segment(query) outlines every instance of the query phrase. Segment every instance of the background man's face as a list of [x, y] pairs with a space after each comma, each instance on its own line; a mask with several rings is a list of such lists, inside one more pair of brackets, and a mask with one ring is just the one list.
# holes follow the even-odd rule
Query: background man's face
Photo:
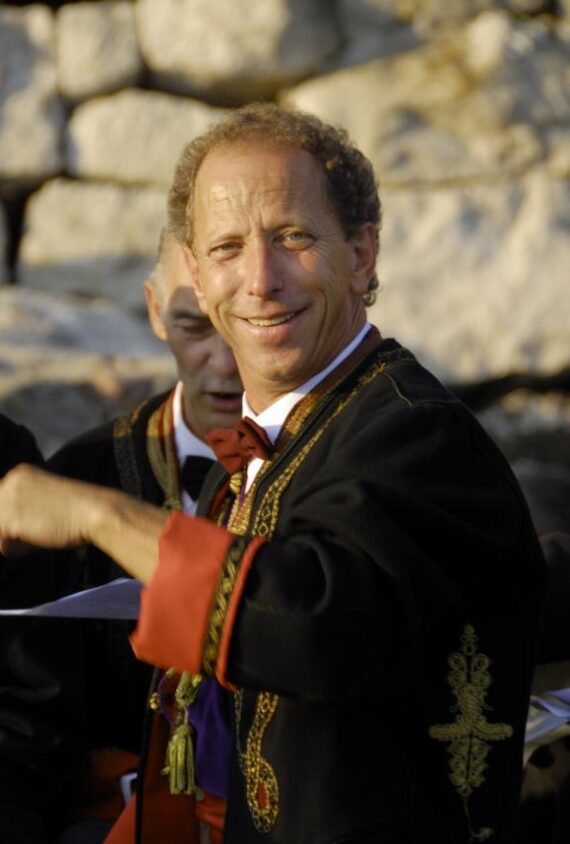
[[186, 421], [196, 435], [201, 437], [214, 427], [229, 427], [240, 418], [242, 388], [232, 351], [217, 333], [209, 319], [200, 309], [190, 284], [189, 271], [182, 247], [173, 241], [166, 243], [157, 273], [158, 277], [155, 284], [146, 281], [145, 290], [151, 323], [156, 336], [168, 343], [177, 362], [179, 377], [183, 384], [183, 400]]
[[[235, 353], [250, 403], [257, 412], [325, 367], [364, 324], [365, 314], [362, 298], [374, 267], [374, 240], [367, 227], [355, 238], [347, 240], [327, 195], [324, 178], [315, 159], [304, 151], [249, 143], [213, 150], [202, 163], [196, 180], [193, 219], [194, 236], [190, 266], [201, 306]], [[362, 272], [363, 247], [372, 251], [371, 267]]]

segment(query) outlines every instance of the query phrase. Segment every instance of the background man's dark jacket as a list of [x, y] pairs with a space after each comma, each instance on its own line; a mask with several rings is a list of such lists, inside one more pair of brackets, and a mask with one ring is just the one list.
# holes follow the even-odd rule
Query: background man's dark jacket
[[[58, 821], [59, 811], [67, 800], [78, 758], [81, 730], [77, 720], [77, 704], [81, 697], [81, 676], [77, 674], [77, 654], [68, 623], [44, 619], [16, 619], [0, 618], [0, 844], [44, 844]], [[3, 608], [27, 607], [57, 597], [68, 587], [67, 574], [51, 555], [43, 553], [10, 560], [0, 557], [0, 603]], [[33, 436], [28, 430], [0, 414], [0, 477], [20, 462], [41, 465], [43, 461]]]
[[[84, 684], [88, 726], [85, 740], [89, 748], [118, 748], [139, 754], [152, 667], [134, 658], [128, 638], [133, 626], [130, 622], [89, 620], [81, 623], [85, 669]], [[150, 503], [162, 506], [164, 494], [152, 471], [147, 450], [147, 425], [150, 415], [167, 399], [165, 394], [148, 400], [134, 412], [123, 417], [119, 426], [113, 421], [85, 433], [66, 444], [50, 458], [46, 467], [57, 474], [113, 488], [122, 489]], [[80, 578], [79, 588], [88, 588], [125, 576], [125, 572], [107, 556], [92, 546], [81, 549], [75, 562]]]

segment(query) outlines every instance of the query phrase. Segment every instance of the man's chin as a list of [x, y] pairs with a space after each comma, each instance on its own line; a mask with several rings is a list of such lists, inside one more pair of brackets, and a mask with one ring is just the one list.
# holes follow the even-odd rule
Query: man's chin
[[204, 417], [204, 421], [208, 423], [207, 431], [217, 427], [231, 427], [237, 423], [241, 417], [242, 413], [242, 394], [219, 394], [213, 393], [203, 397]]

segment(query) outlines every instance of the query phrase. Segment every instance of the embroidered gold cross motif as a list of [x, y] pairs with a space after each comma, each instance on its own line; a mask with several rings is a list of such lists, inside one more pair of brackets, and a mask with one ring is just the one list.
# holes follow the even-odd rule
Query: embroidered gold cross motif
[[513, 728], [505, 723], [489, 723], [484, 712], [492, 709], [486, 703], [487, 692], [492, 681], [489, 669], [491, 659], [477, 650], [478, 639], [472, 626], [466, 624], [461, 639], [461, 651], [452, 653], [447, 660], [451, 670], [447, 678], [457, 702], [451, 707], [450, 711], [458, 714], [453, 723], [433, 725], [429, 730], [430, 738], [448, 743], [450, 779], [462, 800], [469, 827], [471, 841], [485, 841], [493, 835], [493, 830], [484, 826], [476, 833], [471, 827], [468, 802], [473, 791], [485, 782], [484, 773], [488, 766], [486, 760], [492, 748], [491, 742], [503, 740], [512, 736]]

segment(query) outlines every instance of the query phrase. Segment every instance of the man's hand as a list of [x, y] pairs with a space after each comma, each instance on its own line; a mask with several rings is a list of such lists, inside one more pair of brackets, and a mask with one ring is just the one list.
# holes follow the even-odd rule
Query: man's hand
[[77, 482], [54, 476], [40, 469], [25, 464], [21, 464], [6, 475], [0, 483], [0, 550], [5, 554], [9, 553], [12, 547], [17, 547], [15, 540], [42, 547], [59, 548], [82, 543], [87, 540], [87, 525], [81, 522], [81, 497], [78, 488], [84, 486]]
[[61, 548], [89, 542], [95, 545], [112, 557], [132, 575], [146, 583], [153, 576], [158, 560], [158, 539], [168, 515], [163, 511], [118, 491], [57, 476], [22, 463], [7, 474], [0, 484], [0, 551], [6, 555], [17, 553], [22, 543], [42, 547]]

